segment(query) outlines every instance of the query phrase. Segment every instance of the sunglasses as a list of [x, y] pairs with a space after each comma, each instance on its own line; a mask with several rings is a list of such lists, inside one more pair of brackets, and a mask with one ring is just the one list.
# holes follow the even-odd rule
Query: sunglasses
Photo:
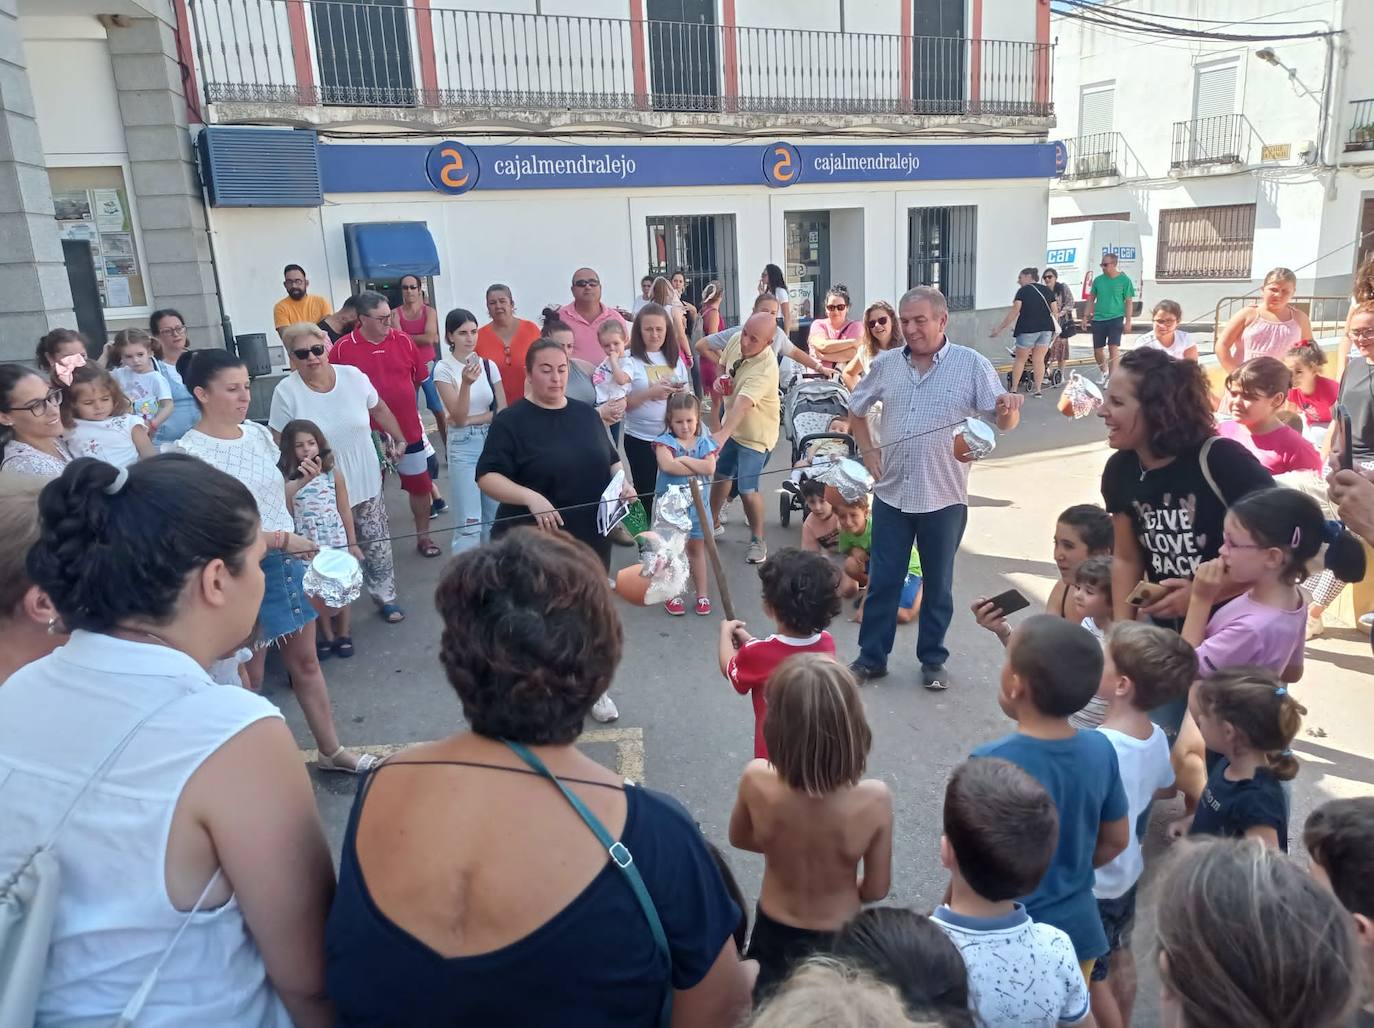
[[847, 309], [847, 304], [827, 304], [825, 309], [828, 311], [838, 311]]
[[867, 322], [867, 327], [870, 329], [887, 326], [890, 319], [886, 316], [879, 317], [875, 317]]
[[53, 388], [44, 397], [26, 403], [13, 406], [5, 409], [11, 412], [23, 410], [36, 417], [41, 415], [46, 407], [60, 407], [64, 394], [61, 388]]
[[403, 285], [400, 287], [402, 291], [417, 291], [421, 288], [417, 285]]
[[293, 356], [298, 360], [304, 361], [311, 356], [320, 357], [324, 355], [326, 351], [326, 347], [322, 344], [316, 344], [307, 348], [295, 349], [291, 351]]
[[579, 288], [583, 288], [599, 286], [600, 284], [599, 279], [577, 279], [573, 281], [573, 286]]

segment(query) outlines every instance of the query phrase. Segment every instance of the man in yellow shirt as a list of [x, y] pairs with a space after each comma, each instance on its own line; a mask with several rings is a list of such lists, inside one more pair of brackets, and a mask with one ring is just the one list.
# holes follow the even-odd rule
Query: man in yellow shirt
[[323, 297], [307, 293], [309, 282], [303, 268], [296, 264], [289, 264], [284, 269], [284, 285], [287, 295], [276, 303], [273, 310], [274, 325], [280, 338], [285, 327], [298, 323], [316, 324], [333, 311], [330, 301]]
[[731, 479], [735, 479], [752, 535], [745, 560], [754, 565], [767, 559], [764, 505], [759, 478], [778, 439], [780, 427], [779, 366], [771, 347], [775, 328], [774, 316], [757, 312], [746, 321], [739, 335], [729, 342], [722, 358], [722, 372], [727, 382], [725, 398], [728, 413], [714, 437], [721, 449], [717, 463], [717, 477], [711, 487], [711, 507], [716, 534], [720, 534], [719, 513], [730, 490]]

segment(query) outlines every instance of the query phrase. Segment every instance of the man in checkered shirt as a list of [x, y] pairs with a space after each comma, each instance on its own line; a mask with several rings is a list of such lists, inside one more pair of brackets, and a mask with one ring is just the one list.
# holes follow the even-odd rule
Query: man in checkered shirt
[[[951, 342], [944, 336], [949, 314], [944, 296], [931, 286], [911, 288], [901, 299], [897, 314], [906, 346], [879, 354], [850, 398], [851, 428], [875, 479], [868, 593], [859, 638], [860, 656], [849, 666], [861, 682], [884, 676], [895, 636], [897, 607], [914, 542], [920, 556], [924, 591], [918, 623], [917, 653], [926, 689], [941, 690], [948, 688], [946, 634], [953, 612], [952, 586], [955, 558], [967, 523], [969, 466], [954, 459], [951, 425], [970, 415], [995, 411], [997, 428], [1006, 432], [1019, 424], [1022, 396], [1004, 392], [992, 364], [975, 350]], [[884, 448], [875, 450], [865, 414], [878, 401], [883, 403], [879, 431]]]

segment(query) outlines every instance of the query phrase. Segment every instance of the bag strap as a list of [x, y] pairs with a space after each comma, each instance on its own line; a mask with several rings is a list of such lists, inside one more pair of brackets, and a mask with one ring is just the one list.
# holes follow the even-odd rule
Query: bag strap
[[221, 878], [222, 868], [217, 868], [193, 906], [183, 919], [154, 966], [145, 977], [126, 1005], [112, 1028], [130, 1028], [134, 1025], [154, 987], [164, 965], [190, 924], [193, 918], [201, 909], [211, 889]]
[[[667, 960], [671, 971], [672, 959], [666, 936], [652, 899], [634, 862], [632, 854], [622, 842], [614, 839], [590, 809], [557, 778], [536, 755], [521, 744], [508, 740], [503, 740], [510, 749], [533, 770], [550, 780], [558, 789], [607, 851], [611, 859], [621, 871], [632, 890], [650, 927], [658, 950]], [[670, 981], [660, 1013], [659, 1028], [666, 1028], [671, 1019], [673, 991]]]
[[495, 389], [490, 368], [490, 363], [486, 358], [482, 357], [481, 359], [484, 372], [489, 389], [492, 395], [489, 410], [494, 413], [496, 412], [496, 398]]
[[1225, 509], [1229, 510], [1229, 503], [1215, 481], [1209, 466], [1209, 454], [1212, 446], [1219, 437], [1214, 435], [1206, 439], [1199, 451], [1199, 464], [1202, 475], [1215, 496]]
[[1052, 322], [1054, 321], [1053, 309], [1052, 309], [1050, 301], [1046, 299], [1043, 287], [1036, 285], [1035, 288], [1037, 294], [1046, 308], [1048, 314], [1050, 314]]

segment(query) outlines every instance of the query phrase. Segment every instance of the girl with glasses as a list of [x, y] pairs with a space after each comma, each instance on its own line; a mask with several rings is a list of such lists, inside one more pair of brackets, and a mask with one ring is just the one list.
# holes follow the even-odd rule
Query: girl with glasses
[[62, 391], [36, 372], [17, 364], [0, 364], [0, 470], [25, 475], [58, 476], [73, 458], [62, 437], [64, 430], [61, 417]]

